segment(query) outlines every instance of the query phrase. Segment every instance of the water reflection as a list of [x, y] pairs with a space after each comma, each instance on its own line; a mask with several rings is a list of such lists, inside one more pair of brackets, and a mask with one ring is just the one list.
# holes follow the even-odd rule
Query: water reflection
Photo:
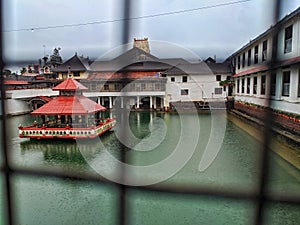
[[[44, 160], [48, 162], [65, 163], [82, 164], [86, 164], [86, 162], [82, 155], [80, 151], [80, 149], [76, 142], [68, 142], [64, 141], [64, 142], [60, 141], [56, 142], [50, 141], [41, 141], [43, 142], [35, 141], [25, 141], [20, 144], [21, 151], [22, 155], [25, 155], [30, 152], [42, 152], [44, 156]], [[86, 150], [90, 149], [89, 145], [84, 145], [80, 147], [86, 149]]]

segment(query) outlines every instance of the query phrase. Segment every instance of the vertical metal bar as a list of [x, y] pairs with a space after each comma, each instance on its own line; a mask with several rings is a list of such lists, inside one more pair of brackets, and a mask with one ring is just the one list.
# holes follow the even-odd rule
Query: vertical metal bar
[[11, 171], [9, 163], [8, 147], [7, 143], [6, 132], [6, 119], [7, 119], [5, 107], [5, 89], [3, 71], [4, 67], [3, 54], [3, 35], [2, 37], [3, 31], [3, 3], [4, 2], [0, 1], [0, 28], [1, 32], [0, 39], [0, 74], [1, 96], [1, 107], [2, 125], [1, 129], [2, 147], [1, 145], [3, 159], [4, 177], [4, 185], [3, 189], [4, 194], [4, 198], [7, 202], [3, 204], [6, 205], [6, 211], [5, 211], [8, 224], [12, 225], [14, 224], [13, 203], [13, 196], [11, 186]]
[[[257, 201], [255, 223], [256, 225], [260, 225], [264, 224], [264, 219], [265, 215], [264, 215], [266, 207], [266, 196], [267, 186], [269, 181], [270, 157], [271, 156], [269, 146], [270, 146], [272, 137], [271, 138], [272, 127], [274, 123], [274, 116], [270, 108], [271, 104], [270, 94], [269, 89], [267, 92], [268, 106], [264, 116], [264, 137], [260, 162], [259, 187]], [[276, 69], [275, 67], [277, 59], [278, 32], [280, 28], [277, 24], [273, 29], [272, 34], [273, 41], [272, 46], [272, 56], [271, 60], [268, 64], [268, 70], [269, 74], [266, 75], [271, 76]], [[275, 5], [273, 11], [273, 24], [276, 24], [279, 20], [279, 14], [281, 6], [281, 0], [276, 0]], [[270, 78], [267, 87], [270, 87]]]
[[[125, 185], [121, 183], [120, 185], [120, 189], [119, 210], [119, 223], [120, 225], [124, 225], [128, 224], [128, 217], [129, 213], [127, 197], [127, 190], [126, 185]], [[123, 16], [124, 20], [122, 28], [122, 43], [124, 47], [128, 42], [129, 44], [130, 24], [130, 14], [131, 8], [131, 0], [124, 0], [123, 5]], [[120, 149], [121, 153], [121, 161], [125, 163], [127, 162], [126, 155], [126, 151], [125, 147], [122, 143]], [[125, 167], [121, 166], [120, 171], [121, 181], [125, 181], [126, 179], [126, 172]], [[125, 129], [123, 129], [123, 138], [126, 138], [127, 133]], [[120, 122], [123, 123], [123, 121]]]

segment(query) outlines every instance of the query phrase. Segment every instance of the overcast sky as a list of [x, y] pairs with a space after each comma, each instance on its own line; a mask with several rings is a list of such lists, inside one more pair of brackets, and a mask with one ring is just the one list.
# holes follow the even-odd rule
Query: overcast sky
[[[180, 13], [131, 20], [130, 39], [148, 37], [150, 42], [151, 53], [158, 57], [181, 57], [181, 51], [173, 52], [171, 47], [176, 46], [202, 59], [216, 55], [218, 60], [223, 60], [264, 31], [269, 28], [272, 22], [272, 6], [273, 0], [251, 0], [242, 2], [238, 0], [132, 0], [134, 6], [130, 17], [141, 17], [193, 9], [197, 10]], [[52, 54], [53, 48], [59, 47], [64, 61], [76, 53], [93, 58], [98, 58], [108, 51], [122, 45], [122, 21], [82, 25], [78, 24], [117, 20], [122, 19], [123, 15], [122, 8], [122, 0], [4, 0], [4, 54], [7, 61], [37, 60], [43, 56]], [[284, 0], [281, 15], [285, 15], [293, 11], [300, 6], [300, 0]], [[68, 27], [64, 26], [74, 24], [78, 26]], [[46, 28], [39, 30], [38, 27]], [[169, 46], [166, 48], [161, 46]]]

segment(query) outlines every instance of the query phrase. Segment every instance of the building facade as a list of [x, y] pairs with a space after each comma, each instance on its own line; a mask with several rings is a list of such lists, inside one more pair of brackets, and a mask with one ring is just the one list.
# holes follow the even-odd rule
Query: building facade
[[204, 102], [221, 101], [225, 101], [226, 96], [230, 95], [230, 89], [226, 86], [220, 86], [220, 82], [226, 80], [230, 80], [231, 74], [232, 74], [230, 66], [227, 62], [221, 63], [212, 62], [208, 63], [204, 61], [203, 62], [195, 63], [179, 64], [173, 67], [169, 70], [164, 73], [167, 78], [166, 90], [166, 94], [168, 101], [172, 103], [177, 102]]
[[[234, 92], [236, 101], [258, 105], [267, 106], [269, 97], [271, 100], [271, 107], [275, 110], [297, 114], [300, 114], [300, 40], [300, 7], [298, 9], [278, 22], [277, 24], [266, 31], [253, 40], [236, 52], [230, 58], [235, 72], [233, 76], [235, 84]], [[269, 69], [269, 63], [275, 55], [277, 60], [274, 71]]]

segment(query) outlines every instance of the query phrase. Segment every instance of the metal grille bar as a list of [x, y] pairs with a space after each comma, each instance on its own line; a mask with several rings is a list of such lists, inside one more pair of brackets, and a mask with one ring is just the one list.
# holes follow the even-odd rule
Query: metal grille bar
[[[3, 159], [3, 165], [0, 172], [4, 175], [4, 189], [7, 223], [10, 225], [15, 225], [14, 198], [14, 194], [11, 185], [11, 179], [13, 175], [32, 176], [52, 177], [64, 179], [69, 178], [75, 179], [79, 181], [94, 182], [100, 185], [105, 184], [119, 187], [119, 208], [118, 212], [119, 224], [124, 225], [128, 224], [128, 219], [131, 213], [127, 197], [127, 193], [128, 189], [137, 190], [141, 190], [146, 192], [153, 191], [164, 193], [170, 193], [190, 195], [194, 195], [213, 196], [221, 198], [239, 199], [252, 201], [256, 203], [255, 225], [259, 225], [264, 223], [264, 214], [267, 202], [276, 202], [300, 205], [300, 196], [289, 196], [271, 195], [266, 192], [267, 183], [269, 175], [269, 152], [268, 147], [271, 139], [272, 117], [271, 110], [266, 113], [264, 143], [261, 147], [263, 148], [260, 165], [261, 171], [259, 178], [259, 189], [258, 193], [254, 192], [223, 190], [223, 191], [198, 187], [188, 186], [176, 186], [164, 184], [158, 186], [132, 187], [124, 185], [120, 185], [104, 179], [96, 175], [81, 173], [63, 172], [53, 169], [52, 171], [42, 170], [38, 170], [27, 168], [17, 168], [11, 166], [9, 158], [8, 145], [6, 137], [6, 119], [4, 99], [5, 95], [4, 82], [4, 78], [2, 73], [4, 66], [2, 50], [3, 48], [3, 38], [1, 33], [0, 43], [1, 41], [0, 52], [1, 74], [0, 78], [1, 92], [2, 120], [1, 135], [3, 141], [1, 148]], [[124, 0], [123, 11], [124, 9], [124, 20], [122, 38], [122, 43], [125, 44], [129, 42], [130, 32], [130, 11], [132, 8], [131, 0]], [[277, 0], [274, 10], [274, 22], [278, 21], [281, 4], [281, 0]], [[269, 69], [272, 70], [278, 58], [275, 54], [269, 64]], [[3, 14], [2, 1], [0, 2], [1, 18], [0, 28], [2, 31]], [[120, 149], [122, 154], [121, 159], [125, 162], [127, 161], [124, 149]], [[120, 168], [122, 177], [126, 178], [126, 172]], [[275, 28], [273, 32], [275, 37], [278, 32], [278, 28]], [[276, 44], [273, 50], [276, 51]]]

